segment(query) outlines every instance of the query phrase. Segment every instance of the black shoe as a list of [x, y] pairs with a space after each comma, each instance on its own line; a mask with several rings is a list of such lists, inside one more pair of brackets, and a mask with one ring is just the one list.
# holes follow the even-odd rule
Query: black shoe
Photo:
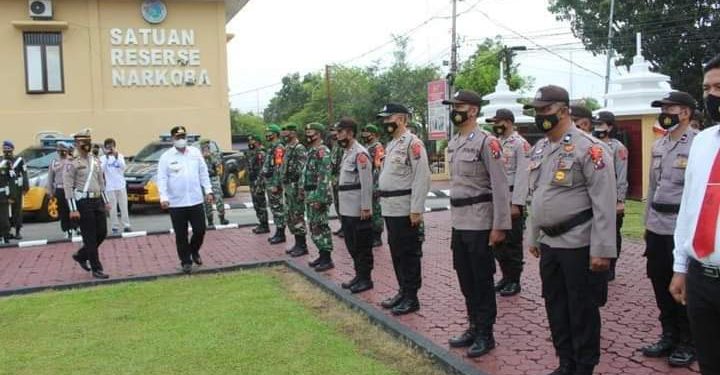
[[384, 300], [380, 303], [381, 307], [386, 308], [384, 309], [389, 309], [393, 308], [402, 302], [403, 298], [404, 298], [402, 293], [398, 292], [397, 294], [392, 297], [389, 298]]
[[182, 272], [186, 274], [190, 274], [192, 271], [192, 264], [185, 264], [181, 266], [181, 268]]
[[209, 229], [213, 229], [215, 228], [214, 221], [212, 220], [208, 220], [207, 224], [207, 228]]
[[521, 287], [519, 282], [508, 282], [499, 293], [501, 296], [506, 297], [513, 296], [519, 294], [521, 290]]
[[202, 259], [199, 254], [200, 253], [192, 253], [191, 256], [193, 262], [199, 266], [201, 266], [203, 263]]
[[316, 267], [321, 262], [321, 258], [319, 255], [317, 258], [310, 262], [308, 262], [308, 266], [312, 268]]
[[132, 232], [132, 231], [131, 227], [125, 227], [123, 230], [123, 232], [128, 233]]
[[270, 244], [274, 244], [285, 243], [286, 241], [286, 237], [284, 232], [284, 228], [282, 231], [278, 229], [273, 237], [272, 237], [268, 240]]
[[83, 270], [89, 272], [91, 271], [91, 267], [89, 266], [89, 262], [86, 260], [84, 261], [80, 259], [78, 254], [76, 253], [72, 255], [73, 260], [75, 260]]
[[360, 280], [360, 277], [356, 275], [355, 277], [350, 280], [346, 282], [341, 283], [341, 287], [344, 289], [348, 289]]
[[14, 237], [17, 240], [22, 240], [23, 238], [20, 233], [21, 232], [17, 231]]
[[666, 335], [663, 335], [658, 342], [641, 348], [641, 351], [644, 356], [652, 358], [657, 358], [669, 356], [674, 349], [673, 341], [671, 337]]
[[365, 278], [364, 278], [353, 284], [349, 289], [352, 294], [359, 293], [372, 289], [374, 286], [372, 280]]
[[309, 253], [307, 248], [298, 247], [294, 247], [290, 250], [289, 255], [292, 257], [298, 257], [306, 255]]
[[342, 237], [343, 235], [343, 229], [342, 227], [340, 228], [336, 231], [332, 233], [333, 235]]
[[221, 216], [220, 219], [220, 224], [223, 225], [228, 225], [230, 222], [223, 217], [225, 216]]
[[696, 360], [695, 349], [687, 345], [681, 344], [677, 345], [670, 355], [668, 359], [668, 364], [673, 367], [687, 367], [691, 365]]
[[496, 344], [494, 338], [492, 334], [480, 334], [476, 339], [472, 345], [467, 351], [467, 356], [470, 358], [476, 358], [484, 355], [494, 349]]
[[574, 363], [570, 362], [565, 362], [561, 361], [559, 367], [549, 374], [547, 375], [574, 375], [575, 373], [575, 367]]
[[109, 275], [105, 274], [103, 271], [99, 270], [97, 271], [93, 271], [92, 274], [93, 277], [99, 279], [108, 279], [109, 277]]
[[255, 234], [262, 234], [269, 233], [270, 231], [269, 226], [266, 224], [260, 224], [251, 230]]
[[315, 266], [314, 268], [316, 272], [321, 272], [329, 270], [334, 268], [334, 263], [333, 263], [329, 252], [320, 252], [320, 263]]
[[495, 292], [500, 292], [505, 286], [509, 281], [504, 278], [503, 278], [495, 284]]
[[476, 336], [476, 329], [475, 324], [471, 323], [468, 329], [461, 334], [457, 336], [451, 337], [448, 341], [450, 347], [453, 348], [469, 347], [474, 343]]
[[372, 247], [379, 247], [383, 245], [382, 240], [382, 233], [380, 232], [374, 232], [373, 235], [373, 240]]
[[391, 311], [393, 315], [399, 316], [404, 315], [418, 311], [420, 308], [419, 300], [415, 297], [405, 297], [397, 306], [393, 307]]

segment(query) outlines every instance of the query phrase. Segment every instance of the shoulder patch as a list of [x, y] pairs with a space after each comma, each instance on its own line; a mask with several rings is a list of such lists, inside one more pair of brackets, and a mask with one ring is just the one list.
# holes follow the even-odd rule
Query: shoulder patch
[[604, 168], [605, 164], [603, 158], [603, 150], [602, 146], [596, 145], [592, 145], [588, 150], [588, 152], [596, 170]]
[[626, 160], [628, 156], [628, 152], [626, 148], [624, 147], [619, 147], [618, 152], [618, 156], [620, 159], [621, 160]]
[[317, 153], [317, 154], [319, 158], [323, 158], [325, 155], [325, 148], [323, 147], [319, 147]]
[[360, 168], [365, 169], [367, 168], [369, 160], [367, 155], [364, 153], [359, 153], [357, 157], [357, 162], [360, 166]]
[[279, 147], [274, 150], [274, 165], [281, 165], [283, 162], [284, 153], [284, 149]]
[[491, 154], [494, 159], [499, 159], [502, 155], [502, 147], [499, 142], [497, 138], [493, 137], [489, 137], [489, 147]]
[[411, 146], [411, 150], [413, 158], [417, 160], [418, 158], [419, 160], [422, 154], [422, 149], [423, 147], [421, 142], [419, 141], [414, 141]]

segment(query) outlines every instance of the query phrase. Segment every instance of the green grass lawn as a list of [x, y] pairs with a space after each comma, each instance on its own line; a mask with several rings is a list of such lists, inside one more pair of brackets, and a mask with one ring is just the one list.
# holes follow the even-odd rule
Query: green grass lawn
[[621, 231], [624, 237], [635, 239], [642, 239], [645, 231], [644, 220], [645, 202], [631, 201], [625, 201], [625, 214], [622, 231]]
[[135, 283], [0, 299], [0, 374], [303, 374], [394, 374], [398, 371], [375, 359], [300, 303], [288, 297], [281, 281], [270, 272], [253, 271], [221, 275], [185, 277], [142, 283]]

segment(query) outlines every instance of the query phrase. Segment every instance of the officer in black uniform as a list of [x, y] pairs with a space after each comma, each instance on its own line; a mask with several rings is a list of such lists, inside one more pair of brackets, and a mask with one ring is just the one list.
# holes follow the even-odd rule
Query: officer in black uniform
[[23, 196], [29, 189], [29, 183], [26, 164], [22, 157], [13, 155], [15, 147], [11, 141], [7, 140], [3, 142], [3, 149], [4, 157], [10, 165], [10, 175], [11, 179], [10, 190], [11, 212], [11, 224], [15, 229], [15, 235], [12, 237], [19, 240], [23, 238], [20, 233], [22, 226], [22, 218]]

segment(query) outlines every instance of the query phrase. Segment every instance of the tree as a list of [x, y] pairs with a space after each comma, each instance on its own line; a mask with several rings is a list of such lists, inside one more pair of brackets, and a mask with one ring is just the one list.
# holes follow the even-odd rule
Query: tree
[[[720, 42], [720, 4], [715, 0], [665, 0], [625, 1], [615, 0], [613, 48], [618, 54], [617, 64], [629, 66], [635, 53], [635, 34], [640, 31], [643, 35], [643, 54], [654, 70], [670, 76], [673, 87], [690, 93], [698, 99], [702, 97], [702, 64], [714, 55]], [[557, 15], [559, 20], [570, 20], [574, 34], [581, 39], [587, 49], [595, 53], [607, 52], [608, 23], [610, 8], [610, 0], [591, 1], [585, 0], [550, 0], [549, 10]]]
[[322, 78], [320, 74], [314, 73], [307, 74], [301, 79], [299, 73], [285, 75], [282, 80], [282, 87], [271, 100], [264, 112], [264, 120], [269, 123], [281, 123], [286, 121], [294, 114], [300, 111], [310, 99], [314, 90], [321, 84]]
[[[478, 45], [476, 50], [461, 66], [457, 75], [455, 82], [456, 89], [469, 89], [474, 91], [483, 96], [493, 92], [500, 76], [500, 70], [501, 56], [503, 45], [499, 40], [487, 39], [484, 42]], [[512, 64], [510, 74], [510, 81], [508, 84], [512, 90], [523, 90], [532, 87], [532, 80], [527, 77], [521, 77], [517, 71], [517, 64]]]
[[231, 129], [231, 133], [234, 135], [254, 135], [259, 137], [264, 134], [265, 124], [262, 118], [259, 117], [250, 112], [244, 114], [235, 109], [230, 109]]

